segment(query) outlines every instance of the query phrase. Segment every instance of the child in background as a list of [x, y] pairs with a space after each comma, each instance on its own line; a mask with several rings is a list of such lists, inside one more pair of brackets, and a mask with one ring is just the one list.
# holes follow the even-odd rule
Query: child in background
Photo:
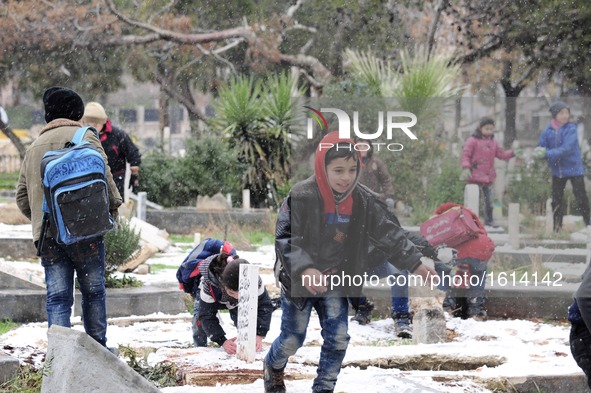
[[[481, 321], [487, 318], [484, 295], [488, 262], [492, 255], [495, 248], [494, 242], [490, 238], [481, 222], [476, 214], [463, 206], [453, 203], [445, 203], [436, 208], [434, 214], [439, 215], [455, 207], [461, 207], [471, 215], [479, 230], [478, 236], [455, 246], [457, 254], [454, 264], [457, 268], [455, 275], [465, 276], [463, 283], [459, 288], [453, 288], [449, 286], [443, 286], [439, 288], [447, 292], [442, 307], [453, 316], [465, 318], [470, 318]], [[448, 270], [444, 273], [453, 275], [452, 270]], [[470, 279], [471, 275], [476, 277]]]
[[485, 225], [493, 227], [498, 227], [493, 219], [492, 186], [496, 177], [496, 172], [494, 168], [495, 157], [506, 161], [515, 156], [514, 150], [503, 150], [499, 143], [494, 138], [494, 131], [495, 123], [493, 119], [486, 116], [480, 120], [479, 125], [475, 132], [467, 140], [463, 150], [461, 159], [462, 173], [460, 178], [470, 184], [477, 184], [479, 187], [484, 198], [484, 209]]
[[408, 270], [427, 279], [436, 272], [420, 262], [422, 255], [406, 237], [401, 228], [388, 219], [385, 206], [377, 201], [375, 194], [357, 184], [361, 166], [360, 157], [351, 139], [340, 139], [337, 132], [331, 132], [324, 137], [316, 149], [314, 176], [295, 185], [280, 207], [276, 224], [276, 241], [277, 265], [275, 270], [282, 288], [282, 318], [280, 335], [273, 343], [264, 361], [264, 388], [267, 393], [285, 393], [284, 370], [289, 358], [303, 345], [312, 310], [316, 310], [322, 329], [323, 342], [315, 380], [312, 388], [312, 392], [333, 392], [350, 337], [348, 333], [348, 297], [358, 298], [363, 286], [329, 285], [325, 282], [333, 275], [363, 276], [372, 262], [381, 264], [384, 260], [370, 261], [368, 253], [370, 244], [382, 251], [400, 270]]
[[582, 217], [586, 226], [590, 226], [590, 209], [584, 181], [585, 170], [578, 141], [576, 124], [570, 122], [570, 110], [565, 102], [557, 101], [548, 108], [552, 116], [551, 122], [541, 133], [538, 147], [534, 150], [533, 157], [540, 159], [545, 158], [552, 172], [552, 203], [554, 226], [554, 232], [561, 231], [564, 212], [564, 204], [563, 199], [566, 183], [570, 180], [576, 202], [576, 209]]

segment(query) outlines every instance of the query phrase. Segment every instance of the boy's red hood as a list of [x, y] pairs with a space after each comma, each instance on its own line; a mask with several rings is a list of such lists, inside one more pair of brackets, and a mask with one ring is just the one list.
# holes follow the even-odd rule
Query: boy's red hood
[[341, 196], [338, 202], [328, 182], [326, 171], [325, 162], [326, 154], [330, 149], [330, 145], [336, 146], [339, 143], [350, 143], [352, 150], [355, 143], [352, 139], [340, 138], [338, 131], [332, 131], [325, 136], [320, 142], [317, 148], [315, 158], [315, 178], [322, 196], [324, 204], [324, 213], [334, 213], [338, 203], [338, 214], [344, 214], [351, 215], [353, 203], [352, 196], [352, 192], [358, 181], [361, 169], [361, 156], [358, 151], [358, 167], [356, 180], [347, 193]]

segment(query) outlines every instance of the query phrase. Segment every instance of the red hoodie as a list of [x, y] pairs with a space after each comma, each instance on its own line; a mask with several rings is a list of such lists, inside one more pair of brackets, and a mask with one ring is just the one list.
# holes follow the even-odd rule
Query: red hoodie
[[[476, 214], [470, 210], [463, 206], [461, 207], [470, 213], [480, 230], [480, 233], [477, 238], [465, 242], [455, 247], [457, 249], [458, 253], [457, 259], [474, 258], [483, 261], [488, 261], [492, 256], [495, 246], [493, 241], [488, 236], [484, 227]], [[451, 208], [461, 206], [461, 205], [453, 203], [444, 203], [434, 210], [436, 215], [441, 214]]]
[[346, 193], [338, 196], [338, 200], [330, 186], [327, 177], [325, 160], [327, 152], [331, 149], [331, 145], [335, 146], [339, 143], [347, 143], [351, 145], [351, 149], [354, 149], [355, 142], [351, 139], [340, 139], [338, 131], [332, 131], [322, 139], [317, 148], [315, 158], [315, 178], [324, 202], [324, 209], [325, 217], [330, 224], [331, 218], [336, 213], [337, 218], [342, 215], [349, 217], [352, 213], [353, 201], [352, 192], [359, 180], [361, 167], [361, 154], [357, 151], [358, 157], [357, 176], [354, 183]]

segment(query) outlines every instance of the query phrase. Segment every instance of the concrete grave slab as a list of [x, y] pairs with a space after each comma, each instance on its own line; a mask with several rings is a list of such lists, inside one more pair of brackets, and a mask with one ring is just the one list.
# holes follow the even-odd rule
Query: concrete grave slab
[[10, 380], [17, 374], [19, 366], [19, 361], [15, 358], [0, 351], [0, 385]]
[[53, 325], [48, 332], [48, 346], [41, 393], [77, 393], [81, 392], [110, 393], [115, 392], [140, 393], [161, 392], [153, 384], [145, 379], [122, 360], [118, 358], [85, 333], [59, 326]]
[[0, 290], [9, 289], [27, 289], [36, 290], [45, 289], [45, 284], [41, 278], [36, 275], [19, 268], [8, 262], [0, 260]]

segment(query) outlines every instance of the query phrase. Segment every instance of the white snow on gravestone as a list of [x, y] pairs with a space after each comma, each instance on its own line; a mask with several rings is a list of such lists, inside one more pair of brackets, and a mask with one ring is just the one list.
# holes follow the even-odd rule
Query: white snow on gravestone
[[237, 325], [237, 358], [250, 363], [255, 360], [256, 350], [256, 330], [257, 316], [258, 294], [258, 266], [247, 264], [240, 264], [238, 316]]

